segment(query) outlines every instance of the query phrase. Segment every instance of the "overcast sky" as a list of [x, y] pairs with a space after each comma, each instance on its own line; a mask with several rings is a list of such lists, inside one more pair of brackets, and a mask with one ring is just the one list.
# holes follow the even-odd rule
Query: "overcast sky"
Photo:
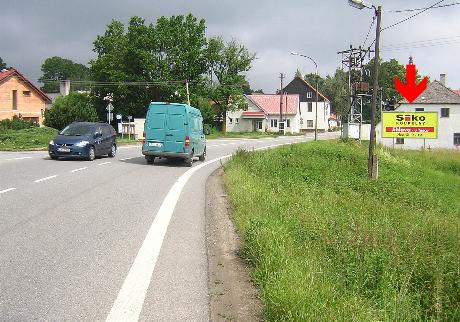
[[[336, 68], [341, 66], [341, 56], [336, 52], [347, 49], [350, 45], [358, 46], [363, 44], [373, 16], [373, 11], [368, 9], [360, 10], [350, 7], [346, 0], [290, 0], [284, 1], [214, 0], [51, 0], [3, 0], [1, 5], [2, 17], [0, 21], [1, 38], [0, 45], [0, 55], [7, 64], [16, 68], [35, 83], [41, 75], [40, 67], [45, 59], [52, 56], [60, 56], [84, 64], [94, 57], [92, 44], [98, 34], [102, 34], [112, 18], [126, 23], [134, 15], [141, 16], [148, 22], [155, 22], [158, 17], [192, 13], [196, 17], [206, 19], [207, 36], [219, 35], [228, 40], [234, 38], [258, 56], [248, 77], [253, 89], [262, 89], [269, 94], [279, 88], [279, 73], [285, 73], [288, 82], [292, 79], [297, 68], [305, 72], [314, 72], [314, 65], [307, 59], [290, 55], [292, 50], [310, 56], [318, 62], [320, 75], [333, 74]], [[406, 65], [411, 54], [414, 58], [414, 62], [422, 74], [430, 76], [432, 80], [439, 79], [439, 73], [447, 73], [447, 85], [454, 89], [460, 89], [460, 5], [427, 11], [408, 21], [382, 32], [381, 46], [418, 41], [446, 38], [443, 45], [424, 47], [410, 46], [403, 50], [381, 52], [385, 60], [395, 58]], [[388, 26], [417, 12], [389, 12], [396, 10], [428, 7], [439, 1], [415, 0], [377, 0], [371, 3], [383, 6], [382, 27]], [[375, 27], [374, 23], [367, 45], [375, 38]], [[441, 4], [450, 4], [458, 1], [446, 0]]]

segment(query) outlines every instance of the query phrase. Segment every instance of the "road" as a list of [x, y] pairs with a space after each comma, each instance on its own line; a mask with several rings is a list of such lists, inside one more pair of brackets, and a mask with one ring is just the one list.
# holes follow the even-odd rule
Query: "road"
[[[220, 158], [230, 155], [239, 147], [254, 149], [296, 142], [311, 140], [313, 135], [298, 137], [247, 139], [208, 140], [206, 162], [195, 161], [191, 169], [178, 162], [160, 160], [154, 165], [147, 165], [140, 151], [140, 146], [120, 146], [116, 158], [99, 158], [92, 162], [73, 160], [51, 161], [45, 152], [0, 153], [0, 320], [5, 321], [24, 321], [35, 320], [58, 321], [70, 320], [111, 321], [205, 321], [209, 320], [209, 297], [207, 285], [207, 264], [205, 238], [205, 180], [220, 164]], [[335, 136], [325, 133], [322, 138]]]

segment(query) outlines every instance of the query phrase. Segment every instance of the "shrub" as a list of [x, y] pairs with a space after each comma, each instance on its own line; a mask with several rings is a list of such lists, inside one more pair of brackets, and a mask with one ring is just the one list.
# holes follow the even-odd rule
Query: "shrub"
[[67, 96], [57, 98], [51, 109], [51, 110], [45, 112], [45, 118], [44, 125], [61, 130], [67, 125], [75, 121], [97, 121], [98, 119], [96, 108], [93, 105], [90, 98], [86, 94], [76, 93], [71, 93]]
[[5, 119], [0, 121], [0, 132], [4, 132], [7, 130], [18, 130], [35, 127], [39, 126], [35, 123], [31, 121], [27, 121], [22, 119], [22, 118], [15, 115], [14, 115], [12, 119]]

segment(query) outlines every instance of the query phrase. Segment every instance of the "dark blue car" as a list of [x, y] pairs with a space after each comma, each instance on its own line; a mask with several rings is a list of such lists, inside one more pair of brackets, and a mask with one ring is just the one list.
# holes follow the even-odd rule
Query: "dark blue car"
[[108, 155], [110, 157], [114, 157], [117, 149], [116, 140], [116, 133], [112, 126], [105, 123], [83, 122], [74, 122], [65, 128], [52, 140], [49, 143], [48, 151], [51, 159], [66, 158], [83, 158], [91, 161], [95, 159], [96, 156]]

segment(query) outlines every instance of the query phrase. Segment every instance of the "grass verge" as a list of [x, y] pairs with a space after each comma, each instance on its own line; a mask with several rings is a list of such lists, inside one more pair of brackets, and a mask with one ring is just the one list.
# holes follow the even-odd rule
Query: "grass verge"
[[254, 266], [252, 279], [259, 286], [265, 307], [264, 316], [269, 321], [391, 321], [460, 320], [460, 154], [455, 152], [410, 152], [386, 150], [380, 152], [380, 180], [371, 183], [367, 178], [367, 148], [358, 144], [330, 141], [288, 146], [273, 150], [254, 153], [239, 151], [225, 167], [225, 182], [232, 202], [234, 219], [243, 237], [243, 254]]
[[49, 141], [55, 137], [58, 131], [55, 129], [47, 127], [33, 127], [25, 129], [17, 130], [7, 130], [0, 133], [0, 151], [10, 151], [33, 150], [46, 150], [48, 145]]

